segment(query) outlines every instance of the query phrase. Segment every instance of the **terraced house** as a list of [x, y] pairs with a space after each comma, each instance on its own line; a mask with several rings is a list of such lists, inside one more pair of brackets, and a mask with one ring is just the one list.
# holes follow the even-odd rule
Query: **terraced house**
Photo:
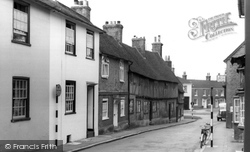
[[122, 31], [123, 27], [119, 21], [117, 22], [106, 22], [102, 29], [107, 32], [105, 34], [101, 34], [100, 55], [100, 68], [99, 103], [99, 132], [103, 133], [111, 131], [115, 129], [123, 129], [129, 126], [139, 126], [152, 124], [165, 123], [176, 121], [183, 115], [183, 90], [181, 84], [174, 74], [169, 64], [162, 59], [162, 44], [160, 41], [160, 36], [152, 45], [152, 51], [145, 50], [145, 38], [138, 38], [136, 37], [132, 38], [132, 47], [122, 43]]
[[[80, 14], [57, 1], [47, 0], [0, 0], [0, 6], [3, 13], [0, 24], [2, 31], [2, 35], [0, 45], [1, 49], [0, 64], [0, 84], [2, 87], [0, 95], [0, 140], [52, 140], [56, 145], [58, 140], [63, 140], [63, 144], [75, 140], [88, 137], [88, 132], [94, 136], [98, 135], [98, 110], [98, 95], [99, 51], [99, 33], [103, 31], [91, 23], [89, 16], [90, 11], [86, 11], [87, 14]], [[89, 9], [87, 2], [82, 5], [77, 5], [73, 8], [78, 11], [84, 8]]]

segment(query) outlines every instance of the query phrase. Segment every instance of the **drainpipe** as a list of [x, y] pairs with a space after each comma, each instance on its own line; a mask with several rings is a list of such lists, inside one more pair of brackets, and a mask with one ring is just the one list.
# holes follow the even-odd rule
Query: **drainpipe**
[[134, 63], [130, 61], [128, 61], [129, 66], [128, 73], [128, 126], [130, 126], [130, 77], [129, 79], [130, 76], [130, 72], [131, 74], [130, 66]]

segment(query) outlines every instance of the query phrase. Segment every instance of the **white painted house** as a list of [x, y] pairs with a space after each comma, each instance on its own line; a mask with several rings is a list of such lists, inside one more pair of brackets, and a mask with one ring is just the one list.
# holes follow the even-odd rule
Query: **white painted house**
[[[92, 132], [94, 136], [98, 136], [98, 89], [99, 55], [99, 33], [104, 32], [90, 22], [90, 9], [85, 1], [74, 7], [78, 12], [84, 9], [81, 13], [87, 13], [86, 17], [77, 13], [72, 9], [56, 1], [50, 0], [0, 0], [1, 20], [0, 25], [1, 29], [0, 54], [0, 84], [1, 88], [0, 95], [0, 140], [56, 140], [63, 140], [63, 144], [75, 140], [89, 137]], [[61, 86], [61, 94], [58, 88], [58, 97], [56, 94], [56, 85]]]
[[[192, 107], [191, 102], [193, 101], [192, 98], [192, 81], [191, 83], [188, 79], [187, 81], [187, 76], [185, 71], [182, 76], [183, 77], [178, 79], [181, 81], [181, 82], [183, 86], [184, 94], [184, 108], [185, 110], [193, 108]], [[194, 103], [194, 107], [197, 103], [198, 106], [198, 102], [196, 103], [195, 101]]]

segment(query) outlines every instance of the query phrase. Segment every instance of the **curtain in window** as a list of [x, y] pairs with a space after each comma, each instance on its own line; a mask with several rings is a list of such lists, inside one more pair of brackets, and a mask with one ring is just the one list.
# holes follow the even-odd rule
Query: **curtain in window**
[[74, 45], [74, 30], [72, 29], [66, 28], [66, 42], [69, 44]]

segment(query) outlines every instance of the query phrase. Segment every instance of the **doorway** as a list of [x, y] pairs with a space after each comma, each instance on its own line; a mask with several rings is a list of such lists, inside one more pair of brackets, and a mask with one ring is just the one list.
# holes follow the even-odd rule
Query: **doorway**
[[87, 87], [87, 138], [92, 137], [94, 137], [94, 86], [90, 85], [88, 86]]
[[113, 123], [114, 127], [117, 127], [118, 125], [118, 104], [117, 100], [119, 99], [114, 99], [113, 113]]

